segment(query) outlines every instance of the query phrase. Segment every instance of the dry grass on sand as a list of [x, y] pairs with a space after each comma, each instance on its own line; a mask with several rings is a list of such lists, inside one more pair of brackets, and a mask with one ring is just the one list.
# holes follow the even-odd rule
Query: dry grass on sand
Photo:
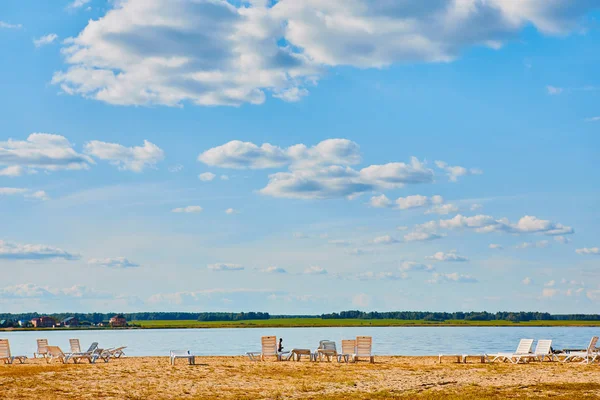
[[95, 364], [63, 365], [59, 363], [47, 364], [41, 360], [28, 360], [28, 364], [0, 366], [0, 399], [77, 399], [81, 398], [100, 399], [206, 399], [348, 399], [439, 399], [545, 398], [564, 399], [600, 398], [600, 366], [552, 363], [521, 365], [499, 364], [436, 364], [437, 357], [377, 357], [375, 365], [364, 362], [353, 364], [295, 362], [252, 362], [242, 357], [199, 357], [195, 366], [186, 365], [181, 359], [176, 366], [171, 366], [167, 357], [135, 357]]

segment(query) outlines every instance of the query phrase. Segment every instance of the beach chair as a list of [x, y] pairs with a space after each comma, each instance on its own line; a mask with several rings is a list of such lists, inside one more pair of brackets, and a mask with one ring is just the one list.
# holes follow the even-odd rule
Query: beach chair
[[327, 340], [321, 340], [318, 348], [316, 351], [318, 358], [322, 361], [325, 357], [329, 361], [337, 357], [338, 354], [335, 341]]
[[580, 359], [582, 363], [588, 364], [593, 362], [599, 358], [599, 349], [596, 348], [599, 338], [595, 336], [591, 338], [591, 339], [587, 349], [580, 351], [572, 351], [565, 354], [565, 358], [562, 362], [570, 362], [575, 360]]
[[20, 362], [20, 363], [24, 363], [27, 358], [26, 356], [12, 356], [10, 350], [9, 339], [0, 339], [0, 361], [4, 361], [5, 364], [12, 364], [16, 360]]
[[552, 351], [552, 340], [538, 340], [536, 347], [533, 354], [533, 358], [543, 362], [547, 357], [549, 361], [554, 361], [559, 359], [556, 356]]
[[110, 358], [120, 358], [126, 354], [122, 351], [128, 346], [120, 346], [122, 347], [112, 348], [111, 348], [104, 350], [105, 351], [103, 352], [108, 354]]
[[356, 336], [356, 351], [353, 355], [352, 360], [357, 362], [359, 358], [369, 358], [370, 363], [374, 363], [374, 357], [372, 354], [372, 336]]
[[170, 353], [170, 361], [171, 365], [174, 365], [176, 359], [187, 359], [189, 363], [189, 365], [195, 365], [195, 356], [188, 350], [189, 351], [179, 350], [171, 350]]
[[94, 357], [98, 348], [98, 342], [93, 342], [90, 346], [86, 352], [81, 352], [80, 348], [79, 339], [70, 339], [69, 342], [70, 342], [71, 352], [66, 354], [65, 363], [71, 360], [75, 363], [84, 359], [87, 359], [90, 363], [94, 363], [98, 357]]
[[46, 361], [47, 363], [51, 363], [54, 359], [59, 359], [62, 363], [66, 363], [66, 354], [61, 350], [59, 346], [54, 346], [48, 345], [47, 348]]
[[513, 363], [517, 363], [526, 358], [532, 355], [533, 339], [521, 339], [518, 345], [515, 353], [507, 353], [485, 354], [485, 360], [492, 363], [498, 360], [504, 362], [509, 361]]
[[288, 351], [289, 352], [278, 352], [277, 340], [276, 336], [262, 336], [261, 339], [261, 353], [253, 352], [247, 353], [251, 360], [258, 359], [258, 355], [261, 361], [265, 361], [265, 357], [275, 356], [278, 361], [289, 360], [292, 354]]
[[41, 357], [45, 358], [47, 354], [48, 339], [37, 339], [37, 351], [33, 353], [33, 358]]
[[352, 361], [354, 361], [353, 357], [356, 352], [356, 340], [342, 340], [341, 343], [341, 349], [342, 347], [341, 353], [339, 353], [337, 357], [338, 361], [338, 362], [342, 362], [342, 360], [347, 363], [352, 359]]

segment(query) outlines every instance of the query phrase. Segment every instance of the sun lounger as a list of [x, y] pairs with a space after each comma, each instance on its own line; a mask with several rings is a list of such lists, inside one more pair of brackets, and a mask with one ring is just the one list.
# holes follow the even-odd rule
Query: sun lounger
[[127, 346], [120, 346], [122, 347], [112, 348], [106, 349], [101, 352], [109, 357], [107, 358], [120, 358], [125, 355], [123, 351]]
[[591, 339], [587, 349], [580, 351], [571, 351], [565, 354], [564, 353], [565, 358], [562, 362], [569, 362], [580, 359], [582, 363], [588, 364], [593, 362], [600, 357], [600, 353], [599, 355], [600, 350], [596, 348], [599, 338], [595, 336], [591, 338]]
[[533, 339], [521, 339], [518, 345], [515, 353], [507, 353], [485, 354], [485, 359], [489, 362], [502, 361], [504, 362], [509, 361], [513, 363], [517, 363], [526, 358], [532, 355]]
[[56, 359], [60, 360], [62, 363], [66, 363], [66, 354], [61, 350], [59, 346], [54, 346], [48, 345], [47, 348], [47, 352], [46, 359], [47, 363], [49, 363]]
[[368, 358], [371, 363], [374, 363], [374, 357], [372, 354], [372, 336], [357, 336], [356, 341], [356, 351], [352, 358], [354, 361], [358, 361], [359, 358]]
[[261, 352], [247, 352], [248, 357], [253, 361], [257, 361], [259, 360], [264, 361], [265, 357], [274, 356], [279, 361], [285, 360], [289, 360], [292, 356], [292, 352], [278, 352], [277, 344], [277, 340], [276, 336], [262, 336], [261, 339]]
[[538, 340], [536, 347], [534, 351], [534, 358], [542, 362], [543, 362], [547, 357], [549, 361], [553, 361], [558, 360], [557, 356], [552, 352], [552, 340]]
[[353, 356], [356, 352], [356, 340], [342, 340], [341, 342], [341, 346], [342, 348], [341, 353], [337, 355], [338, 362], [342, 362], [342, 360], [347, 363], [348, 363]]
[[189, 365], [195, 365], [195, 356], [188, 350], [189, 351], [179, 350], [171, 350], [170, 353], [170, 361], [171, 365], [174, 365], [176, 359], [187, 359], [189, 363]]
[[26, 356], [12, 356], [10, 350], [9, 339], [0, 339], [0, 361], [4, 361], [5, 364], [12, 364], [16, 360], [20, 362], [20, 363], [24, 363], [27, 358]]
[[329, 361], [337, 357], [337, 353], [336, 344], [334, 341], [326, 340], [320, 340], [319, 347], [316, 351], [318, 357], [321, 361], [326, 358]]
[[309, 349], [301, 349], [295, 348], [291, 350], [291, 359], [296, 361], [300, 361], [302, 356], [308, 356], [310, 361], [316, 361], [317, 359], [317, 354], [313, 352]]
[[65, 363], [71, 360], [75, 363], [84, 359], [87, 359], [90, 363], [94, 363], [96, 360], [95, 354], [98, 347], [98, 342], [93, 342], [90, 346], [86, 352], [81, 352], [80, 348], [79, 339], [70, 339], [71, 352], [66, 354]]
[[37, 351], [33, 353], [34, 358], [41, 357], [46, 357], [47, 353], [48, 340], [46, 339], [37, 339]]

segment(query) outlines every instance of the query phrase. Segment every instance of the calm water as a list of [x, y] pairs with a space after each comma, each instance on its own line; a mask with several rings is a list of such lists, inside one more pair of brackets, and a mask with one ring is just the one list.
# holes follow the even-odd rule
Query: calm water
[[36, 338], [47, 338], [50, 344], [59, 346], [65, 351], [69, 350], [68, 338], [79, 338], [82, 348], [87, 348], [91, 342], [98, 341], [103, 348], [127, 345], [126, 354], [130, 356], [161, 356], [168, 355], [171, 349], [191, 350], [198, 355], [241, 355], [248, 351], [260, 351], [260, 337], [266, 335], [276, 335], [284, 338], [284, 349], [301, 348], [317, 348], [319, 340], [325, 339], [334, 340], [340, 345], [341, 339], [350, 339], [358, 335], [373, 335], [373, 352], [377, 355], [436, 355], [440, 353], [480, 353], [502, 351], [514, 351], [520, 338], [553, 339], [553, 348], [586, 347], [591, 337], [600, 335], [600, 328], [552, 327], [375, 327], [349, 328], [297, 328], [185, 329], [92, 331], [1, 332], [0, 337], [9, 339], [12, 353], [31, 356], [36, 347]]

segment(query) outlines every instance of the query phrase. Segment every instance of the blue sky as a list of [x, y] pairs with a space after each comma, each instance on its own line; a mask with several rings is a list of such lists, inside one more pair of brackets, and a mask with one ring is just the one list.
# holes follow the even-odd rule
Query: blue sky
[[591, 1], [412, 1], [270, 1], [232, 2], [193, 0], [54, 1], [6, 0], [0, 5], [1, 90], [2, 128], [0, 135], [0, 308], [9, 312], [185, 310], [189, 311], [266, 311], [274, 313], [317, 313], [351, 309], [378, 310], [536, 310], [554, 312], [595, 313], [600, 300], [599, 129], [600, 12]]

